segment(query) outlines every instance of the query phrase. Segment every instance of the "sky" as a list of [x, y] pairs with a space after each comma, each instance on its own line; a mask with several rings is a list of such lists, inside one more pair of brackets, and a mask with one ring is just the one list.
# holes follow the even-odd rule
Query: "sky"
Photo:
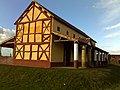
[[[84, 32], [97, 42], [97, 47], [98, 47], [107, 51], [111, 54], [120, 54], [120, 12], [120, 0], [35, 0], [45, 7], [73, 25], [79, 29]], [[6, 39], [15, 35], [15, 26], [14, 24], [15, 22], [27, 7], [30, 4], [32, 0], [1, 0], [0, 5], [0, 41], [2, 41]], [[6, 53], [5, 51], [4, 53]], [[10, 53], [9, 51], [8, 53]]]

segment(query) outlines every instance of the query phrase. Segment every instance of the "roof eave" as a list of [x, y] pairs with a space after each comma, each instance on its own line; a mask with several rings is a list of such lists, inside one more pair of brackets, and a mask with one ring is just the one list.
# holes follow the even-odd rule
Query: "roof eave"
[[8, 39], [3, 41], [3, 42], [0, 43], [0, 47], [3, 43], [4, 44], [12, 39], [15, 39], [17, 37], [15, 36], [9, 38]]
[[88, 38], [91, 38], [91, 40], [95, 42], [95, 43], [97, 42], [86, 34], [74, 26], [63, 19], [58, 16], [54, 16], [53, 18], [63, 23], [69, 27], [73, 29], [77, 32]]

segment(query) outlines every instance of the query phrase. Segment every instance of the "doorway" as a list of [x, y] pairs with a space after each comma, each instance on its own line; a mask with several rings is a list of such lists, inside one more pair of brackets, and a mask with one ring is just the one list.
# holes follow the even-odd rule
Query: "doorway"
[[70, 42], [66, 42], [64, 45], [64, 66], [70, 66], [71, 54], [71, 48], [72, 46]]

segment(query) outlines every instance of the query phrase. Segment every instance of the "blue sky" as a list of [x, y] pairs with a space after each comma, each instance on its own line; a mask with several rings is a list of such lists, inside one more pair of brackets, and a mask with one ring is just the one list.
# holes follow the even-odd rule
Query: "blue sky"
[[[48, 9], [50, 10], [67, 21], [75, 26], [81, 30], [86, 33], [90, 36], [95, 40], [97, 41], [97, 46], [103, 49], [108, 51], [112, 54], [120, 54], [120, 47], [119, 49], [120, 43], [120, 0], [35, 0], [38, 2]], [[32, 0], [2, 0], [0, 3], [0, 41], [4, 40], [9, 37], [14, 35], [15, 31], [15, 27], [14, 23], [22, 13], [25, 10]]]

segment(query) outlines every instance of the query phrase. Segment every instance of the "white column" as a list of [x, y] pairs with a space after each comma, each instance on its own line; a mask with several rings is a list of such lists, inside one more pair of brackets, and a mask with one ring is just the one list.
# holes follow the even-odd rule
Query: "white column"
[[102, 61], [104, 61], [104, 53], [102, 53]]
[[78, 58], [78, 52], [79, 48], [78, 47], [78, 43], [75, 43], [74, 41], [74, 68], [78, 68], [78, 60], [79, 56]]
[[103, 53], [103, 61], [105, 61], [105, 53]]
[[94, 61], [97, 61], [97, 50], [94, 50]]
[[76, 43], [74, 43], [74, 61], [78, 60], [78, 44]]
[[98, 61], [100, 61], [100, 51], [98, 51]]

